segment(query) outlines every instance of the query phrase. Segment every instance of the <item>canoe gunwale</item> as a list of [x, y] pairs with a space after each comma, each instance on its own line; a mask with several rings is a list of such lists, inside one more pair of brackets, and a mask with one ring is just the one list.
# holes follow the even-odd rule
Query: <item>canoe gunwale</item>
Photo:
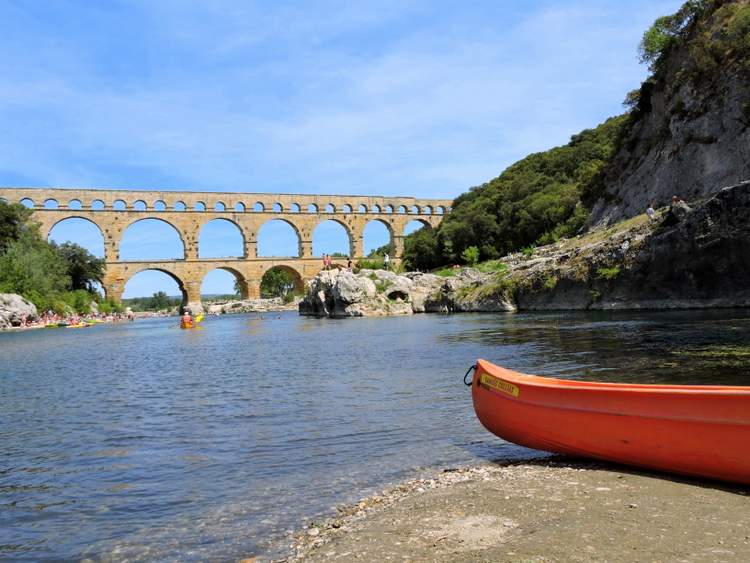
[[648, 384], [597, 382], [574, 380], [565, 380], [557, 378], [526, 374], [497, 366], [485, 360], [480, 359], [477, 363], [481, 370], [491, 375], [518, 385], [561, 391], [593, 392], [603, 391], [632, 394], [639, 391], [651, 394], [675, 394], [717, 396], [750, 396], [750, 386], [682, 385]]
[[[686, 389], [681, 386], [674, 386], [570, 381], [522, 374], [479, 360], [473, 384], [492, 394], [498, 402], [507, 400], [530, 407], [551, 410], [573, 416], [583, 413], [630, 417], [649, 420], [697, 423], [746, 427], [750, 426], [750, 387], [727, 388], [714, 386], [707, 389], [697, 385]], [[512, 395], [479, 382], [484, 374], [500, 382], [501, 387], [508, 384], [517, 390]], [[695, 409], [696, 400], [706, 407], [699, 410]]]

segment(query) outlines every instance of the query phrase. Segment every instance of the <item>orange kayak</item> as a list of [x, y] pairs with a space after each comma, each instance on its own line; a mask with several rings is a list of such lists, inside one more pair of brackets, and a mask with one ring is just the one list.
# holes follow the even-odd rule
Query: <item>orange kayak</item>
[[479, 360], [471, 384], [475, 411], [480, 421], [489, 431], [506, 440], [531, 448], [564, 454], [595, 458], [657, 470], [750, 484], [750, 387], [625, 384], [584, 382], [525, 375]]

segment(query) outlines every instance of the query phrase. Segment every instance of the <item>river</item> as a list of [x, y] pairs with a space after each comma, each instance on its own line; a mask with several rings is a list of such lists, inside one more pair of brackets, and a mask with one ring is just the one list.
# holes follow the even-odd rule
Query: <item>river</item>
[[325, 516], [338, 504], [351, 502], [422, 471], [532, 455], [532, 451], [505, 443], [486, 432], [474, 417], [469, 391], [460, 380], [477, 356], [524, 372], [592, 380], [750, 385], [750, 311], [730, 310], [709, 312], [496, 314], [336, 320], [302, 318], [293, 313], [229, 316], [206, 319], [203, 330], [183, 331], [175, 327], [175, 319], [142, 320], [131, 324], [95, 326], [85, 330], [45, 330], [0, 334], [0, 559], [184, 560], [233, 559], [259, 554], [278, 555], [289, 545], [288, 531]]

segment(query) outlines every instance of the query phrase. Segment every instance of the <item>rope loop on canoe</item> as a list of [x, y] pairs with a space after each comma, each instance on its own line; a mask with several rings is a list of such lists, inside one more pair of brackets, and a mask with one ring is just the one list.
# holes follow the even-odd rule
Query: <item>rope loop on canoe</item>
[[473, 375], [469, 379], [467, 383], [467, 378], [472, 372], [476, 370], [476, 364], [472, 365], [472, 367], [471, 365], [464, 376], [463, 381], [465, 385], [470, 387], [472, 385]]

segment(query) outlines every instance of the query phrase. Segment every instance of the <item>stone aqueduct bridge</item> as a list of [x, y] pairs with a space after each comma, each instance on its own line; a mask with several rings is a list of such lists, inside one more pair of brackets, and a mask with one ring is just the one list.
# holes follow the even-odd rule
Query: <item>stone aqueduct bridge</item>
[[[394, 260], [401, 260], [404, 230], [409, 221], [417, 220], [429, 227], [435, 227], [452, 204], [452, 200], [420, 199], [405, 197], [307, 195], [252, 193], [187, 192], [32, 188], [0, 188], [0, 198], [10, 202], [22, 202], [34, 209], [34, 219], [41, 224], [41, 234], [46, 237], [58, 222], [71, 218], [81, 218], [96, 224], [103, 236], [107, 270], [103, 285], [107, 297], [120, 299], [128, 280], [137, 273], [146, 270], [159, 270], [171, 276], [178, 283], [186, 303], [200, 304], [200, 287], [205, 274], [217, 268], [231, 272], [238, 280], [244, 297], [258, 297], [261, 277], [271, 268], [282, 268], [293, 274], [299, 286], [317, 274], [322, 265], [321, 257], [313, 256], [312, 235], [317, 225], [330, 219], [343, 226], [349, 238], [350, 254], [354, 259], [364, 257], [363, 236], [365, 227], [371, 220], [379, 221], [387, 227], [394, 250]], [[129, 226], [142, 219], [158, 219], [171, 225], [180, 236], [184, 249], [184, 259], [153, 261], [122, 261], [118, 255], [123, 234]], [[198, 244], [200, 229], [214, 219], [227, 220], [237, 226], [243, 238], [244, 255], [236, 258], [198, 258]], [[296, 232], [299, 243], [299, 257], [257, 257], [257, 234], [264, 223], [275, 219], [285, 221]]]

